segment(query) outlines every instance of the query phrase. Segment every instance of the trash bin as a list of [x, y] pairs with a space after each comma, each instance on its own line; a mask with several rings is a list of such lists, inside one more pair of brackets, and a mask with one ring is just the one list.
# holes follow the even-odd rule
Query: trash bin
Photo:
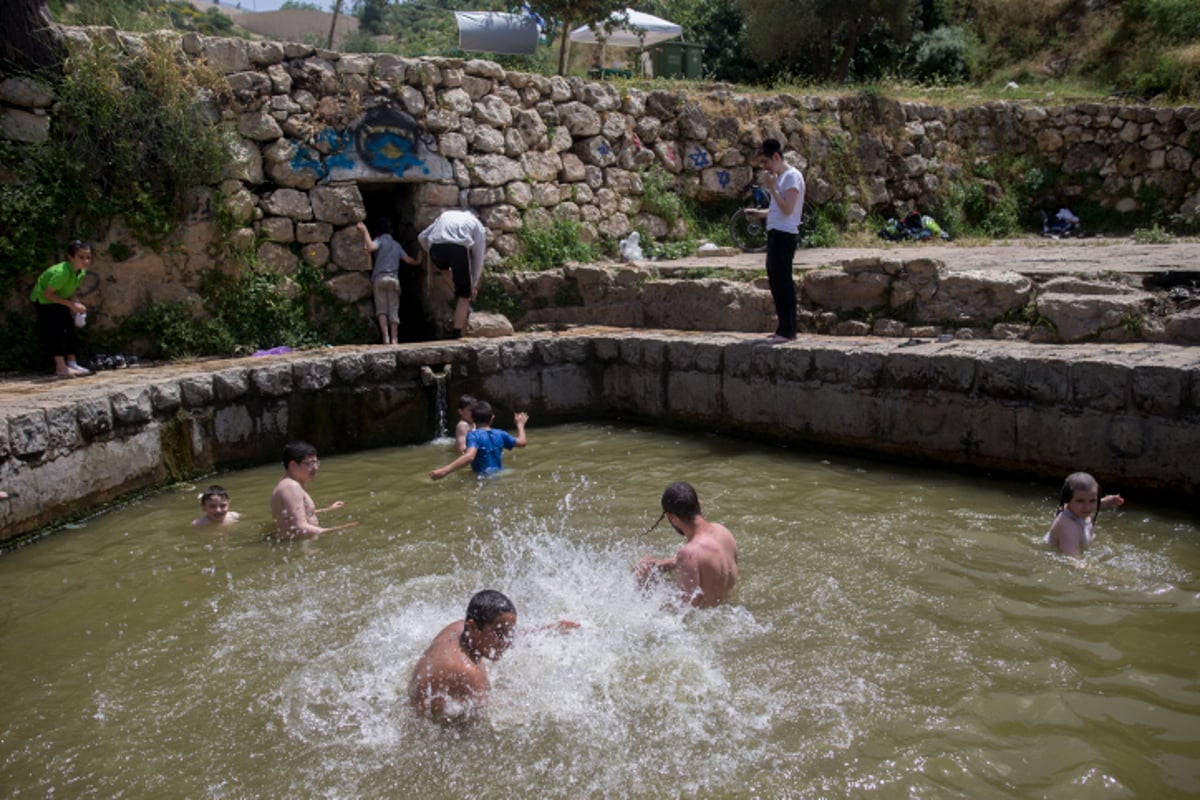
[[702, 63], [703, 44], [671, 41], [656, 44], [649, 49], [654, 77], [700, 79], [702, 75]]

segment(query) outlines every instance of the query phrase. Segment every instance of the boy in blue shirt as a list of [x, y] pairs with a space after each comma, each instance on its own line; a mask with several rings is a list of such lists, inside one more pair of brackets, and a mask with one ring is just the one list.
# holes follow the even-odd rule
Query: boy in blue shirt
[[514, 416], [517, 434], [515, 438], [503, 430], [493, 430], [491, 426], [495, 416], [488, 402], [480, 401], [470, 410], [476, 428], [467, 434], [465, 452], [447, 466], [433, 470], [429, 473], [432, 480], [438, 480], [469, 463], [476, 474], [485, 475], [503, 470], [502, 451], [526, 446], [525, 424], [528, 420], [528, 413], [518, 411]]

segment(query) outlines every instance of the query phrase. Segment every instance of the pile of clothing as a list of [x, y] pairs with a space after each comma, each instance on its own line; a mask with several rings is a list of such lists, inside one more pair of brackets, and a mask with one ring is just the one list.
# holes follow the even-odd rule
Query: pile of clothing
[[1060, 208], [1052, 219], [1042, 210], [1042, 235], [1049, 238], [1057, 239], [1080, 234], [1081, 219], [1067, 208]]
[[948, 240], [949, 236], [933, 218], [914, 211], [900, 220], [889, 218], [882, 229], [877, 233], [880, 237], [890, 241], [922, 241], [931, 239], [936, 237], [942, 240]]

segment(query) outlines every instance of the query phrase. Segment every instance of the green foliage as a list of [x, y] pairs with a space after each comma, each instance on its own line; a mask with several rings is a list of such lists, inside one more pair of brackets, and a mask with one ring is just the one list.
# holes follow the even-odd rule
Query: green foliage
[[300, 298], [290, 296], [283, 278], [267, 271], [247, 269], [235, 278], [215, 270], [207, 274], [198, 292], [204, 301], [161, 303], [139, 310], [126, 319], [106, 339], [140, 350], [148, 358], [173, 358], [241, 355], [277, 346], [306, 347], [322, 343], [324, 337], [306, 321], [305, 308]]
[[508, 259], [506, 267], [531, 271], [542, 271], [562, 267], [567, 261], [595, 261], [598, 257], [599, 249], [596, 245], [583, 241], [581, 224], [577, 221], [556, 217], [549, 222], [535, 222], [527, 224], [517, 233], [523, 247], [522, 255]]
[[1152, 244], [1170, 244], [1174, 242], [1175, 238], [1170, 232], [1163, 229], [1158, 224], [1154, 224], [1151, 228], [1138, 228], [1133, 231], [1133, 239], [1136, 243], [1141, 245]]
[[963, 27], [940, 27], [928, 33], [918, 34], [914, 39], [910, 59], [911, 77], [916, 80], [932, 83], [960, 83], [970, 76], [973, 57], [973, 43], [971, 34]]
[[642, 173], [642, 208], [647, 212], [671, 221], [678, 219], [688, 219], [692, 211], [679, 192], [673, 176], [664, 169], [657, 165]]
[[799, 246], [806, 248], [831, 247], [836, 246], [840, 237], [840, 232], [829, 214], [821, 208], [814, 212], [813, 220], [802, 232], [799, 242]]
[[691, 237], [677, 241], [659, 241], [642, 231], [641, 242], [643, 253], [647, 258], [658, 258], [672, 260], [687, 257], [695, 253], [698, 246], [697, 241]]
[[113, 217], [123, 218], [135, 236], [147, 244], [159, 243], [186, 212], [192, 191], [218, 181], [227, 158], [218, 130], [206, 121], [194, 99], [200, 88], [196, 75], [180, 68], [170, 47], [161, 41], [148, 40], [142, 53], [118, 54], [102, 46], [73, 55], [56, 90], [60, 101], [48, 142], [24, 147], [10, 142], [0, 143], [0, 169], [21, 179], [0, 188], [0, 276], [35, 272], [56, 258], [56, 244], [73, 237], [89, 238]]
[[185, 0], [78, 0], [69, 3], [64, 0], [52, 0], [48, 4], [54, 19], [64, 25], [105, 25], [123, 30], [144, 32], [166, 29], [197, 32], [204, 35], [225, 36], [236, 35], [237, 29], [230, 17], [213, 8], [201, 11]]
[[499, 280], [485, 272], [476, 297], [472, 306], [477, 309], [503, 315], [515, 324], [524, 315], [524, 310], [518, 300], [506, 292]]

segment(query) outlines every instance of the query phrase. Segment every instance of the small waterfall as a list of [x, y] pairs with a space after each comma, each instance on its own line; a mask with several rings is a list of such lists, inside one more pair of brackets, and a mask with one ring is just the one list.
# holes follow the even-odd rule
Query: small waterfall
[[452, 367], [450, 364], [445, 364], [440, 373], [436, 372], [428, 365], [421, 368], [422, 383], [426, 386], [436, 386], [434, 440], [445, 439], [449, 437], [448, 427], [448, 411], [447, 386]]

